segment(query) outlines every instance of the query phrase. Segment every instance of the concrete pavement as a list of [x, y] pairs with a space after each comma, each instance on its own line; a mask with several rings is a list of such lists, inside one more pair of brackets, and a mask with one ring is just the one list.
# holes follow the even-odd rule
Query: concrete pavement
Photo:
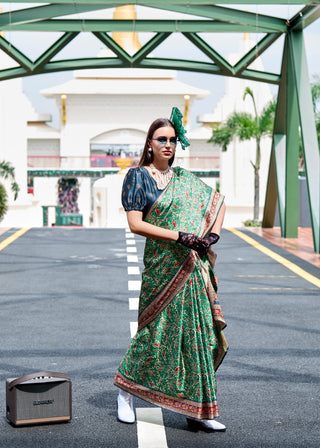
[[[137, 425], [123, 425], [116, 421], [116, 401], [117, 391], [113, 386], [113, 376], [130, 340], [130, 322], [137, 320], [136, 311], [129, 310], [128, 298], [138, 294], [128, 290], [128, 280], [140, 280], [140, 275], [128, 276], [128, 252], [124, 230], [44, 228], [30, 230], [0, 252], [0, 333], [1, 339], [0, 376], [3, 386], [0, 390], [3, 413], [0, 422], [0, 448], [7, 448], [73, 448], [89, 448], [138, 447]], [[277, 447], [317, 448], [320, 444], [319, 415], [320, 289], [253, 247], [235, 235], [225, 230], [216, 248], [218, 255], [216, 269], [219, 282], [219, 296], [228, 326], [225, 333], [231, 349], [218, 372], [218, 399], [222, 421], [227, 427], [227, 433], [194, 433], [188, 430], [184, 417], [163, 410], [166, 444], [170, 448], [208, 447], [213, 446], [238, 448]], [[10, 426], [5, 419], [5, 379], [39, 370], [51, 370], [69, 373], [73, 383], [73, 418], [71, 423], [18, 428]], [[255, 239], [319, 278], [319, 269], [254, 235]], [[135, 237], [136, 264], [142, 271], [143, 237]], [[0, 243], [16, 231], [12, 228], [0, 236]], [[135, 405], [142, 408], [151, 406], [136, 398]], [[150, 435], [149, 448], [160, 446]]]

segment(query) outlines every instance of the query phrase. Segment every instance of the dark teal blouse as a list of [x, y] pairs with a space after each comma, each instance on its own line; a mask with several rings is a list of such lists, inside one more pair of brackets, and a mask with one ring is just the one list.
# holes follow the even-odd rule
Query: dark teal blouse
[[122, 191], [122, 204], [125, 210], [128, 211], [135, 210], [143, 212], [143, 217], [145, 217], [151, 208], [154, 202], [156, 201], [163, 191], [158, 189], [155, 180], [151, 177], [146, 168], [142, 167], [130, 168], [124, 180]]

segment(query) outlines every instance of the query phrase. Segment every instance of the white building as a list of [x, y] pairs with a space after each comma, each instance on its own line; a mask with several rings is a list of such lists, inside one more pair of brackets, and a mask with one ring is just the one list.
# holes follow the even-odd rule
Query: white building
[[[49, 147], [43, 138], [43, 128], [37, 142], [33, 139], [31, 143], [39, 148], [43, 145], [44, 151], [43, 156], [48, 157], [48, 147], [52, 154], [60, 148], [56, 177], [51, 177], [52, 187], [50, 197], [48, 194], [39, 196], [39, 191], [47, 191], [48, 178], [39, 176], [39, 169], [34, 179], [34, 195], [41, 201], [41, 205], [53, 205], [56, 193], [53, 185], [61, 175], [61, 170], [65, 171], [74, 172], [80, 183], [80, 190], [78, 203], [84, 226], [95, 225], [112, 227], [120, 224], [113, 214], [109, 214], [114, 219], [102, 222], [94, 216], [94, 204], [92, 184], [93, 177], [85, 177], [85, 174], [97, 172], [97, 179], [101, 170], [118, 171], [114, 155], [119, 158], [124, 155], [131, 158], [136, 163], [143, 147], [148, 128], [152, 121], [159, 117], [169, 117], [173, 104], [184, 111], [185, 95], [190, 97], [190, 108], [195, 100], [206, 96], [210, 92], [184, 84], [176, 80], [176, 72], [163, 70], [117, 69], [92, 70], [76, 71], [74, 79], [64, 84], [41, 91], [44, 96], [55, 99], [63, 118], [60, 133], [60, 143], [54, 144], [54, 134], [50, 136], [53, 143]], [[117, 179], [111, 174], [110, 182], [113, 188], [112, 196], [116, 195], [120, 199], [120, 193], [116, 188]], [[42, 160], [39, 153], [38, 163]]]
[[[120, 200], [120, 194], [123, 175], [107, 174], [119, 171], [115, 159], [127, 156], [134, 162], [138, 160], [149, 126], [153, 120], [159, 117], [170, 117], [171, 107], [176, 106], [184, 113], [188, 97], [190, 110], [195, 100], [209, 95], [208, 91], [188, 85], [177, 80], [175, 71], [130, 69], [99, 69], [74, 72], [74, 80], [41, 91], [46, 98], [55, 98], [61, 117], [61, 126], [59, 131], [48, 125], [50, 117], [46, 115], [37, 115], [22, 89], [22, 79], [0, 82], [0, 159], [10, 160], [16, 168], [16, 177], [21, 189], [18, 201], [14, 202], [10, 197], [10, 210], [1, 223], [2, 226], [43, 226], [43, 206], [50, 206], [48, 224], [55, 224], [55, 208], [58, 204], [58, 182], [60, 178], [77, 179], [79, 183], [78, 205], [84, 226], [121, 227], [126, 223]], [[211, 135], [212, 124], [222, 120], [235, 110], [247, 110], [252, 112], [250, 102], [243, 103], [242, 97], [245, 87], [250, 86], [254, 92], [260, 109], [271, 99], [270, 90], [264, 85], [237, 79], [228, 79], [225, 94], [212, 114], [200, 115], [199, 122], [203, 124], [195, 129], [190, 129], [190, 122], [187, 123], [191, 149], [186, 151], [178, 150], [176, 163], [193, 170], [207, 171], [210, 176], [202, 179], [213, 186], [220, 180], [220, 191], [225, 194], [228, 207], [227, 225], [239, 226], [243, 220], [252, 217], [253, 201], [253, 172], [250, 162], [255, 146], [254, 142], [236, 143], [225, 153], [207, 142]], [[123, 44], [133, 51], [140, 45], [135, 35], [125, 36], [122, 32]], [[263, 149], [262, 176], [262, 186], [266, 177], [269, 151]], [[248, 39], [243, 42], [240, 54], [230, 56], [229, 62], [234, 62], [252, 44]], [[0, 60], [1, 66], [7, 66], [7, 61]], [[29, 191], [27, 187], [27, 174], [29, 174]], [[261, 199], [265, 190], [261, 188]], [[8, 57], [0, 52], [1, 57]]]
[[[14, 226], [18, 227], [25, 226], [30, 226], [35, 223], [34, 214], [37, 202], [33, 196], [27, 193], [27, 123], [28, 117], [34, 113], [32, 106], [29, 100], [22, 90], [22, 79], [19, 78], [0, 82], [0, 160], [9, 162], [15, 169], [15, 177], [20, 189], [18, 199], [14, 201], [10, 186], [11, 181], [0, 178], [0, 182], [4, 184], [9, 197], [9, 210], [5, 217], [1, 222], [1, 226], [8, 227]], [[0, 67], [10, 67], [13, 61], [4, 52], [0, 51]]]

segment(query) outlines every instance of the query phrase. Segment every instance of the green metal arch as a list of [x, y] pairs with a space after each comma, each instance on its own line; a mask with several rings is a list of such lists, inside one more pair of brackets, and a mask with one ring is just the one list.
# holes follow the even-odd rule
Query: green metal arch
[[[90, 12], [104, 10], [128, 4], [120, 0], [82, 0], [75, 2], [68, 0], [58, 0], [49, 4], [43, 0], [35, 0], [39, 6], [23, 8], [0, 14], [0, 32], [59, 32], [64, 34], [54, 44], [47, 48], [36, 61], [29, 58], [4, 37], [0, 36], [0, 49], [16, 62], [17, 66], [0, 70], [0, 80], [3, 80], [45, 73], [86, 68], [112, 68], [117, 67], [152, 68], [157, 67], [237, 77], [276, 84], [280, 83], [280, 75], [276, 73], [259, 72], [246, 68], [281, 36], [294, 29], [305, 26], [320, 17], [320, 6], [314, 6], [312, 1], [290, 1], [291, 4], [306, 4], [300, 13], [288, 20], [260, 14], [258, 19], [255, 13], [217, 6], [205, 0], [192, 0], [186, 3], [181, 0], [152, 0], [136, 1], [135, 5], [185, 14], [185, 18], [180, 20], [105, 20], [82, 19], [79, 15]], [[265, 36], [240, 60], [233, 67], [213, 48], [198, 35], [202, 33], [233, 33], [256, 32], [257, 30]], [[75, 37], [84, 32], [90, 32], [115, 54], [116, 58], [88, 58], [53, 60]], [[150, 58], [149, 54], [159, 46], [171, 35], [180, 32], [212, 62], [201, 62], [193, 60], [185, 60]], [[155, 35], [135, 55], [131, 56], [113, 40], [109, 33], [131, 31], [139, 32], [151, 32]], [[287, 4], [287, 1], [264, 0], [259, 4]], [[218, 3], [239, 4], [255, 3], [254, 1], [222, 1]], [[28, 3], [24, 0], [6, 0], [2, 3], [19, 4]]]
[[[236, 77], [279, 85], [279, 92], [263, 222], [264, 227], [273, 227], [277, 198], [279, 207], [282, 237], [296, 237], [298, 225], [297, 216], [298, 167], [296, 162], [297, 156], [297, 129], [300, 124], [306, 171], [315, 251], [320, 253], [320, 162], [303, 39], [303, 29], [320, 17], [320, 0], [261, 0], [258, 5], [305, 5], [297, 14], [287, 20], [231, 8], [230, 5], [257, 4], [254, 0], [219, 0], [220, 5], [226, 4], [230, 7], [218, 6], [209, 1], [201, 0], [135, 0], [136, 5], [184, 14], [180, 20], [105, 20], [85, 19], [79, 15], [95, 11], [100, 11], [128, 4], [121, 0], [57, 0], [53, 3], [42, 0], [32, 0], [38, 6], [19, 9], [0, 14], [0, 32], [58, 32], [63, 34], [34, 61], [29, 58], [0, 34], [0, 47], [18, 66], [0, 69], [0, 81], [14, 78], [69, 70], [95, 68], [153, 68], [172, 69]], [[201, 37], [200, 33], [241, 33], [258, 31], [264, 35], [259, 42], [233, 65]], [[113, 52], [116, 57], [53, 60], [71, 41], [84, 32], [91, 33]], [[206, 56], [207, 62], [192, 60], [149, 57], [151, 53], [174, 33], [180, 33]], [[249, 69], [249, 65], [283, 35], [285, 39], [281, 73], [271, 73]], [[112, 39], [111, 32], [148, 32], [154, 35], [135, 55], [130, 55]], [[23, 5], [28, 0], [2, 0], [11, 5]]]

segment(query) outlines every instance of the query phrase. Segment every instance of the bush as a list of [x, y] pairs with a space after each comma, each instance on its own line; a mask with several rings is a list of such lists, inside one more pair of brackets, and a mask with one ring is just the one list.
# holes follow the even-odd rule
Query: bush
[[7, 199], [7, 194], [4, 186], [0, 183], [0, 222], [8, 210]]
[[245, 227], [259, 227], [261, 226], [261, 222], [257, 221], [259, 220], [253, 220], [249, 219], [243, 222], [243, 223]]

